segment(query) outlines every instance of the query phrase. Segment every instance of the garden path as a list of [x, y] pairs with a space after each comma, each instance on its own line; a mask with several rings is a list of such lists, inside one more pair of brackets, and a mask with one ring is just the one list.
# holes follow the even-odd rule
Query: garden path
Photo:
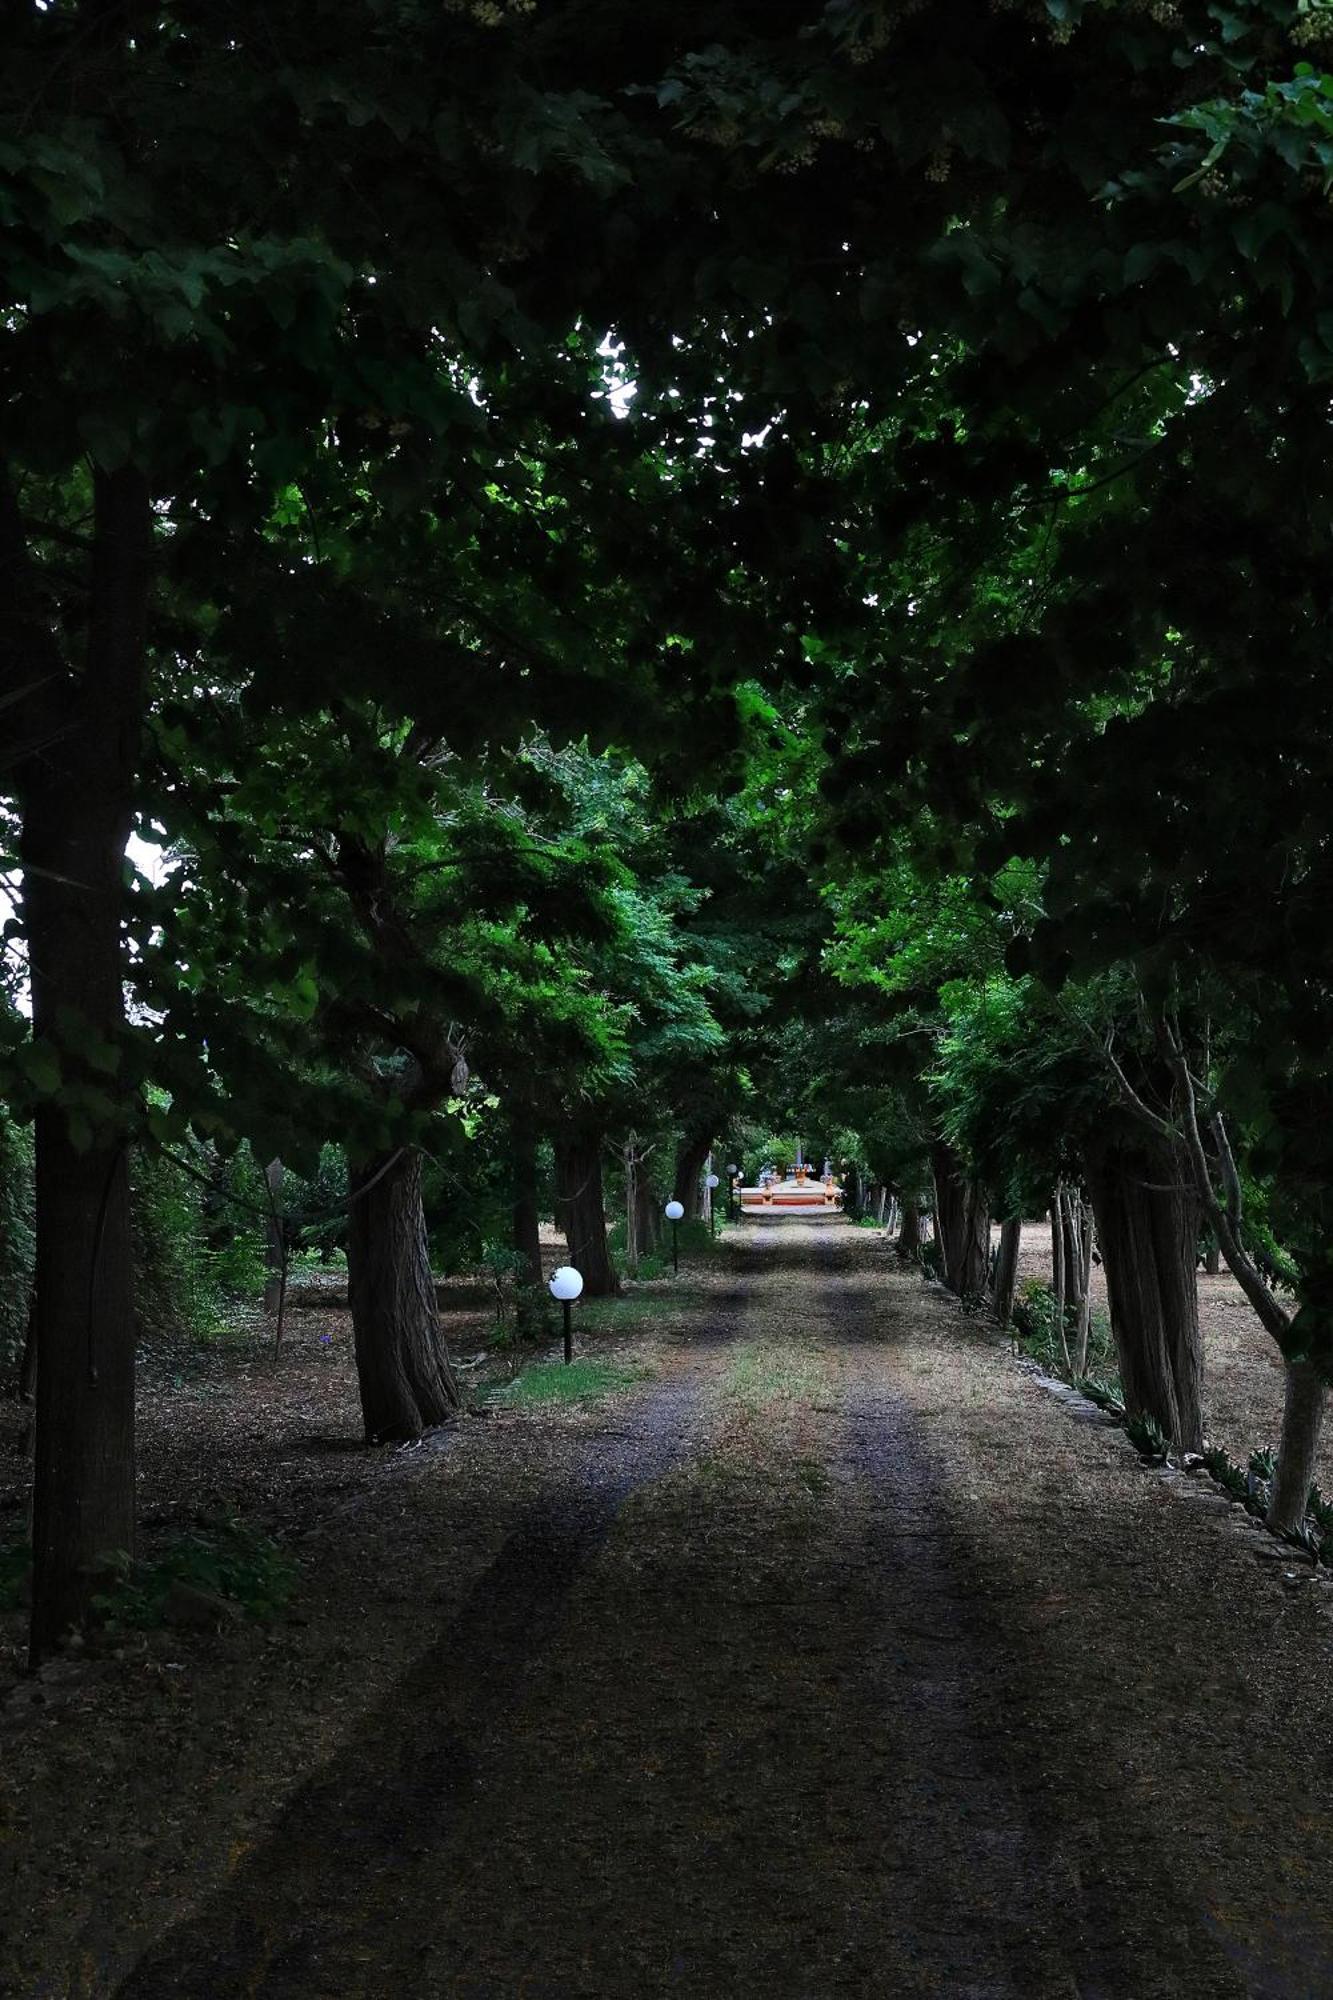
[[1311, 1592], [1287, 1591], [1234, 1522], [1143, 1472], [1118, 1434], [1073, 1423], [955, 1303], [890, 1268], [886, 1245], [845, 1225], [784, 1221], [735, 1231], [704, 1310], [670, 1336], [656, 1377], [617, 1393], [567, 1436], [491, 1560], [434, 1625], [430, 1581], [452, 1561], [423, 1514], [419, 1658], [198, 1908], [146, 1953], [117, 1989], [127, 2000], [427, 1996], [623, 2000], [659, 1995], [1099, 2000], [1304, 1996], [1333, 1991], [1333, 1925], [1323, 1892], [1329, 1831], [1328, 1630]]

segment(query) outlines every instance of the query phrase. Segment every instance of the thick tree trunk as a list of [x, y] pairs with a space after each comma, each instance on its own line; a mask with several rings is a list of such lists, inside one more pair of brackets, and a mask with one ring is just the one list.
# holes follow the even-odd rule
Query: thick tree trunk
[[[99, 1124], [71, 1135], [65, 1111], [54, 1103], [38, 1109], [35, 1121], [37, 1407], [34, 1479], [34, 1587], [30, 1655], [34, 1665], [90, 1614], [99, 1558], [134, 1546], [134, 1307], [126, 1135]], [[90, 614], [85, 674], [66, 694], [65, 729], [24, 772], [22, 856], [35, 1040], [60, 1045], [65, 1082], [82, 1081], [79, 1042], [85, 1036], [103, 1045], [118, 1042], [124, 1024], [121, 937], [124, 856], [131, 825], [142, 720], [142, 688], [151, 529], [150, 491], [137, 470], [95, 474]]]
[[992, 1288], [992, 1304], [995, 1317], [1001, 1327], [1007, 1327], [1011, 1319], [1021, 1238], [1022, 1218], [1007, 1218], [1002, 1223]]
[[942, 1142], [931, 1148], [936, 1198], [936, 1231], [940, 1244], [941, 1274], [946, 1287], [963, 1299], [984, 1296], [987, 1284], [989, 1257], [989, 1219], [985, 1195], [978, 1183], [966, 1177], [956, 1154]]
[[700, 1220], [704, 1214], [702, 1180], [705, 1164], [712, 1147], [712, 1137], [689, 1140], [682, 1144], [677, 1153], [673, 1189], [674, 1198], [683, 1204], [686, 1220]]
[[1131, 1414], [1150, 1415], [1179, 1450], [1202, 1450], [1202, 1353], [1198, 1320], [1196, 1281], [1199, 1203], [1184, 1163], [1164, 1145], [1138, 1139], [1108, 1143], [1089, 1157], [1088, 1176], [1126, 1407]]
[[1283, 1420], [1275, 1474], [1266, 1517], [1268, 1526], [1278, 1532], [1293, 1533], [1303, 1524], [1313, 1479], [1326, 1399], [1326, 1384], [1309, 1363], [1291, 1363], [1287, 1364]]
[[520, 1281], [538, 1286], [544, 1281], [539, 1232], [540, 1225], [537, 1173], [537, 1142], [531, 1125], [526, 1123], [512, 1131], [510, 1153], [512, 1188], [512, 1248], [525, 1259]]
[[452, 1416], [460, 1406], [461, 1395], [444, 1344], [430, 1262], [421, 1187], [421, 1155], [408, 1148], [350, 1170], [347, 1249], [349, 1293], [366, 1441], [412, 1440]]
[[602, 1174], [600, 1134], [565, 1135], [556, 1145], [556, 1177], [566, 1224], [565, 1230], [570, 1262], [583, 1276], [586, 1297], [611, 1296], [620, 1289], [608, 1248]]
[[918, 1202], [910, 1196], [904, 1195], [901, 1202], [898, 1234], [894, 1246], [897, 1257], [902, 1261], [920, 1262], [921, 1227], [920, 1209]]
[[1221, 1268], [1221, 1253], [1219, 1244], [1215, 1236], [1210, 1235], [1206, 1246], [1204, 1266], [1206, 1273], [1213, 1276], [1219, 1275]]

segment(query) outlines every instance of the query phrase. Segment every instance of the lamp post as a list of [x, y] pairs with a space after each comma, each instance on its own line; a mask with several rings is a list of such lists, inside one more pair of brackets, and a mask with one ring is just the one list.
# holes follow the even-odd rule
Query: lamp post
[[572, 1265], [556, 1268], [549, 1281], [549, 1289], [553, 1297], [561, 1303], [563, 1311], [564, 1361], [567, 1366], [572, 1360], [571, 1305], [581, 1294], [584, 1282], [581, 1273]]
[[710, 1173], [706, 1176], [705, 1185], [709, 1192], [709, 1207], [710, 1235], [715, 1238], [716, 1232], [716, 1223], [715, 1204], [713, 1199], [714, 1193], [719, 1185], [719, 1176], [715, 1173]]
[[736, 1185], [740, 1170], [738, 1164], [730, 1163], [727, 1168], [728, 1180], [727, 1207], [728, 1221], [734, 1219], [735, 1211], [735, 1195]]
[[684, 1214], [683, 1204], [673, 1198], [665, 1204], [665, 1215], [672, 1225], [673, 1274], [678, 1274], [678, 1225]]

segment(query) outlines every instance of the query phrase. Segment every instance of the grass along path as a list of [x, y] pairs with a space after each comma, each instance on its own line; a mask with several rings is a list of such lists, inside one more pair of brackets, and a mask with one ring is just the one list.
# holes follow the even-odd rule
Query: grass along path
[[[1224, 2000], [1333, 1992], [1333, 1928], [1324, 1893], [1330, 1751], [1326, 1620], [1312, 1591], [1287, 1591], [1229, 1519], [1145, 1474], [1117, 1434], [1076, 1425], [947, 1299], [890, 1269], [882, 1242], [840, 1225], [785, 1222], [737, 1232], [724, 1276], [651, 1336], [654, 1374], [580, 1406], [520, 1405], [413, 1475], [416, 1656], [233, 1863], [229, 1875], [108, 1990], [130, 1997], [511, 1996], [937, 1996], [942, 2000]], [[502, 1491], [509, 1457], [525, 1470], [520, 1497], [465, 1588], [433, 1589], [464, 1562], [468, 1501]]]

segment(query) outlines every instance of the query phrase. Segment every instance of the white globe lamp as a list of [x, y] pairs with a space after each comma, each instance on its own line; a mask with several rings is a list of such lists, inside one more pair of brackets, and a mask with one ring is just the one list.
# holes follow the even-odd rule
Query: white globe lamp
[[572, 1360], [572, 1339], [571, 1304], [581, 1296], [584, 1285], [582, 1274], [573, 1266], [562, 1266], [553, 1271], [548, 1287], [553, 1297], [562, 1304], [564, 1343], [564, 1361], [567, 1366]]
[[678, 1254], [678, 1225], [684, 1214], [684, 1205], [674, 1198], [666, 1202], [664, 1212], [672, 1227], [673, 1274], [678, 1274], [679, 1265]]

